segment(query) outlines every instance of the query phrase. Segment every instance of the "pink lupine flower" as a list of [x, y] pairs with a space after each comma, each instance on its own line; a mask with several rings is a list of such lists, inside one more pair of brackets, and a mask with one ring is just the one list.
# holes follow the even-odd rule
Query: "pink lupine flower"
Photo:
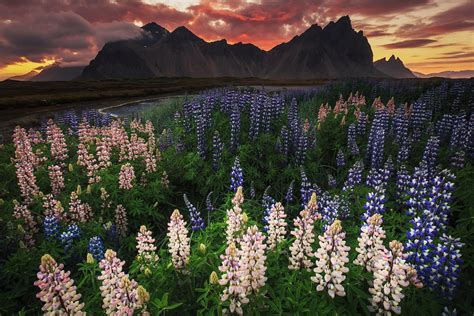
[[[244, 281], [240, 260], [240, 250], [237, 249], [235, 243], [231, 242], [225, 250], [225, 254], [220, 255], [222, 263], [218, 270], [223, 273], [219, 281], [219, 285], [226, 286], [221, 296], [221, 302], [229, 302], [229, 309], [230, 313], [235, 313], [239, 315], [243, 315], [242, 305], [248, 303], [247, 292], [246, 288], [243, 283]], [[228, 312], [226, 308], [223, 311], [224, 314]]]
[[151, 173], [156, 171], [156, 159], [153, 154], [151, 154], [147, 152], [145, 155], [145, 169], [147, 173]]
[[287, 223], [286, 222], [286, 216], [283, 205], [279, 201], [271, 207], [270, 213], [268, 219], [268, 223], [267, 228], [268, 238], [267, 243], [270, 250], [272, 250], [281, 242], [285, 239]]
[[130, 160], [134, 160], [141, 157], [145, 157], [145, 156], [147, 152], [147, 145], [144, 140], [143, 138], [137, 136], [137, 134], [133, 133], [132, 133], [129, 144], [128, 145], [128, 159]]
[[355, 250], [359, 253], [357, 257], [354, 261], [354, 264], [359, 265], [365, 267], [366, 271], [372, 272], [373, 270], [374, 263], [378, 260], [378, 256], [384, 253], [386, 250], [383, 242], [386, 236], [384, 230], [381, 225], [382, 225], [382, 216], [379, 214], [374, 214], [373, 216], [369, 217], [364, 225], [362, 226], [360, 236], [358, 239], [358, 246]]
[[294, 219], [294, 228], [290, 233], [296, 238], [290, 247], [291, 255], [289, 259], [290, 262], [289, 269], [296, 270], [304, 268], [310, 271], [310, 268], [314, 265], [310, 258], [314, 257], [314, 253], [312, 247], [314, 240], [314, 227], [315, 217], [311, 215], [307, 209], [301, 211], [299, 216]]
[[53, 165], [48, 167], [49, 172], [48, 173], [51, 183], [52, 193], [55, 195], [59, 195], [64, 187], [65, 187], [63, 174], [60, 166], [58, 165]]
[[15, 199], [14, 202], [14, 208], [13, 217], [22, 221], [23, 221], [24, 226], [23, 226], [24, 240], [27, 246], [32, 246], [36, 243], [33, 237], [38, 231], [37, 223], [27, 205], [23, 205], [19, 204]]
[[92, 153], [89, 153], [87, 146], [83, 143], [79, 143], [78, 146], [78, 157], [77, 164], [86, 168], [87, 172], [87, 175], [89, 179], [89, 184], [91, 184], [96, 183], [100, 181], [100, 176], [97, 175], [97, 171], [99, 170], [99, 164], [98, 164], [96, 159]]
[[47, 124], [46, 133], [46, 141], [50, 144], [51, 148], [51, 155], [54, 160], [61, 162], [67, 159], [68, 155], [68, 151], [66, 141], [63, 133], [61, 129], [54, 123], [52, 119], [49, 119]]
[[135, 280], [130, 280], [128, 274], [123, 272], [123, 267], [125, 263], [118, 258], [113, 250], [109, 249], [105, 252], [105, 257], [100, 261], [99, 266], [101, 269], [101, 275], [97, 278], [103, 283], [100, 287], [101, 294], [103, 299], [103, 303], [102, 307], [107, 315], [127, 315], [132, 316], [135, 310], [142, 308], [144, 303], [146, 303], [143, 296], [139, 292], [139, 286]]
[[399, 241], [394, 240], [390, 242], [388, 250], [378, 258], [374, 265], [374, 278], [369, 291], [372, 295], [370, 302], [369, 310], [373, 311], [379, 315], [389, 315], [392, 313], [401, 314], [401, 308], [399, 305], [404, 296], [402, 292], [403, 288], [408, 286], [409, 282], [407, 278], [407, 271], [411, 267], [404, 261], [403, 246]]
[[136, 246], [138, 253], [139, 259], [141, 263], [141, 269], [143, 269], [149, 265], [153, 265], [160, 259], [156, 253], [157, 248], [154, 244], [155, 240], [152, 236], [152, 232], [146, 228], [143, 224], [140, 229], [136, 238], [137, 242], [137, 246]]
[[111, 154], [112, 148], [110, 143], [111, 141], [109, 137], [103, 137], [102, 139], [98, 139], [97, 142], [97, 148], [96, 146], [97, 154], [98, 168], [101, 169], [109, 167], [112, 164], [110, 160], [111, 158]]
[[12, 162], [15, 162], [16, 173], [21, 194], [26, 203], [30, 203], [35, 195], [39, 194], [39, 188], [36, 183], [36, 178], [34, 174], [34, 169], [38, 164], [38, 158], [34, 153], [29, 139], [24, 128], [17, 126], [14, 130], [13, 137], [13, 141], [15, 149], [15, 157]]
[[172, 258], [172, 262], [175, 269], [185, 272], [184, 268], [187, 264], [189, 260], [190, 254], [190, 240], [188, 236], [188, 230], [186, 227], [186, 223], [183, 218], [183, 217], [177, 209], [172, 213], [170, 221], [168, 224], [168, 231], [167, 235], [169, 239], [168, 247]]
[[162, 184], [164, 188], [168, 188], [169, 186], [169, 179], [167, 174], [166, 171], [163, 171], [163, 172], [161, 180], [161, 184]]
[[37, 276], [38, 280], [34, 282], [34, 285], [40, 287], [40, 292], [35, 296], [38, 298], [44, 303], [42, 310], [45, 315], [84, 315], [86, 314], [82, 311], [84, 304], [79, 302], [81, 295], [76, 292], [76, 287], [73, 280], [70, 277], [70, 271], [65, 272], [63, 264], [58, 265], [54, 259], [48, 254], [44, 254], [41, 259], [41, 264]]
[[73, 191], [70, 196], [69, 208], [68, 213], [67, 215], [69, 220], [73, 222], [85, 222], [89, 221], [92, 217], [93, 215], [91, 207], [87, 203], [83, 203], [79, 198], [77, 192]]
[[321, 217], [320, 213], [318, 213], [318, 207], [316, 194], [317, 193], [313, 192], [310, 199], [307, 204], [306, 209], [310, 215], [311, 216], [316, 220], [320, 219]]
[[226, 230], [226, 234], [227, 244], [229, 245], [234, 242], [238, 242], [240, 239], [239, 235], [242, 231], [243, 217], [241, 206], [242, 202], [243, 204], [244, 199], [242, 191], [242, 187], [238, 187], [237, 192], [232, 200], [233, 208], [227, 210]]
[[127, 164], [122, 165], [119, 175], [119, 188], [128, 190], [133, 188], [133, 186], [132, 182], [135, 178], [135, 174], [133, 166], [129, 163], [125, 163]]
[[121, 238], [125, 237], [128, 230], [128, 222], [127, 215], [125, 207], [122, 207], [124, 206], [120, 204], [116, 206], [115, 215], [115, 221], [117, 232], [117, 233]]
[[153, 124], [150, 120], [147, 120], [145, 124], [145, 128], [144, 132], [148, 134], [147, 144], [149, 153], [153, 153], [155, 151], [156, 147], [155, 130]]
[[62, 220], [62, 219], [64, 215], [64, 209], [60, 201], [56, 200], [52, 194], [48, 194], [44, 196], [43, 197], [43, 205], [44, 210], [43, 212], [44, 216], [52, 216], [57, 217], [58, 221]]
[[266, 244], [264, 243], [265, 237], [258, 229], [256, 225], [248, 228], [246, 233], [242, 237], [240, 245], [241, 249], [241, 254], [240, 261], [243, 281], [242, 284], [245, 287], [248, 294], [255, 293], [262, 287], [264, 286], [267, 279], [265, 275], [266, 269], [265, 263], [266, 259], [265, 252], [266, 248]]
[[316, 266], [314, 269], [315, 275], [310, 279], [317, 284], [317, 291], [321, 291], [327, 289], [329, 295], [333, 298], [337, 295], [340, 296], [345, 296], [345, 290], [341, 283], [346, 279], [345, 275], [349, 270], [345, 265], [349, 262], [348, 253], [350, 249], [346, 244], [345, 239], [345, 234], [342, 230], [341, 222], [339, 220], [335, 220], [326, 230], [324, 235], [318, 237], [319, 239], [319, 247], [315, 254], [316, 259], [317, 257]]

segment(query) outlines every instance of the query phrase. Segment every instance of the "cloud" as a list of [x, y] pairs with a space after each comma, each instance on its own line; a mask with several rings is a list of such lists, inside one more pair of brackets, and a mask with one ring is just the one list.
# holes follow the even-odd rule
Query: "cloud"
[[391, 49], [396, 49], [415, 48], [425, 46], [432, 43], [436, 42], [436, 40], [430, 39], [415, 39], [411, 40], [407, 40], [383, 45], [383, 47]]
[[41, 62], [46, 59], [62, 60], [67, 63], [87, 63], [106, 42], [122, 39], [141, 36], [141, 29], [130, 23], [122, 22], [101, 23], [94, 25], [76, 13], [70, 12], [49, 13], [43, 12], [35, 15], [30, 15], [20, 21], [16, 20], [8, 23], [0, 23], [0, 67], [26, 59], [35, 62]]
[[427, 59], [440, 60], [450, 59], [469, 58], [474, 57], [474, 52], [449, 52], [451, 53], [446, 53], [442, 55], [444, 56], [431, 57]]

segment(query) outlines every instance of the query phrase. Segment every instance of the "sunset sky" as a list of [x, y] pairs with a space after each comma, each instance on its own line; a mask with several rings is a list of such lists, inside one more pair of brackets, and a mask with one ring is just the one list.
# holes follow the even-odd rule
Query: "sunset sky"
[[396, 54], [412, 70], [427, 73], [449, 70], [474, 69], [474, 0], [258, 0], [79, 0], [1, 0], [0, 5], [0, 80], [41, 68], [54, 63], [65, 65], [84, 65], [94, 58], [98, 50], [108, 41], [141, 36], [139, 26], [154, 21], [171, 31], [178, 26], [185, 25], [197, 35], [209, 41], [224, 38], [231, 42], [250, 42], [266, 50], [301, 33], [312, 24], [316, 23], [322, 26], [344, 15], [350, 15], [355, 30], [363, 30], [373, 48], [374, 60]]

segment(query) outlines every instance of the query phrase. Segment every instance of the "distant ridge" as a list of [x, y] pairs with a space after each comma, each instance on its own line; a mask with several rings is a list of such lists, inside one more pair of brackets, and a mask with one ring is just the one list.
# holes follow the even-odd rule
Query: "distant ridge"
[[467, 78], [471, 78], [474, 77], [474, 70], [462, 70], [460, 71], [446, 71], [434, 73], [426, 74], [415, 72], [415, 75], [421, 78], [441, 77], [455, 79]]
[[378, 70], [387, 75], [394, 78], [416, 78], [412, 71], [406, 67], [400, 58], [399, 58], [392, 55], [388, 60], [385, 58], [380, 59], [374, 62], [374, 65]]
[[226, 40], [207, 42], [182, 25], [171, 32], [153, 22], [142, 27], [144, 36], [140, 38], [107, 43], [83, 71], [80, 78], [93, 80], [130, 78], [175, 77], [253, 77], [287, 79], [337, 78], [352, 77], [387, 77], [373, 66], [373, 54], [370, 46], [362, 31], [354, 32], [349, 16], [343, 16], [336, 22], [330, 22], [324, 29], [317, 25], [313, 25], [301, 35], [294, 37], [291, 41], [281, 44], [266, 52], [251, 44], [228, 44]]

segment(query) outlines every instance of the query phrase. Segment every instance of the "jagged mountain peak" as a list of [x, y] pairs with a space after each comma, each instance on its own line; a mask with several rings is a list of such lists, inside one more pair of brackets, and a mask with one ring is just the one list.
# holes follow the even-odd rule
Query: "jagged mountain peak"
[[175, 39], [185, 41], [205, 41], [196, 35], [186, 27], [184, 26], [178, 26], [172, 33], [171, 31], [171, 36]]
[[169, 33], [169, 31], [165, 28], [155, 22], [151, 22], [141, 27], [141, 28], [146, 31], [152, 33]]
[[391, 77], [398, 78], [413, 78], [417, 77], [411, 72], [411, 70], [406, 67], [401, 59], [392, 54], [388, 60], [386, 57], [380, 59], [374, 62], [374, 66], [380, 71], [386, 74]]

